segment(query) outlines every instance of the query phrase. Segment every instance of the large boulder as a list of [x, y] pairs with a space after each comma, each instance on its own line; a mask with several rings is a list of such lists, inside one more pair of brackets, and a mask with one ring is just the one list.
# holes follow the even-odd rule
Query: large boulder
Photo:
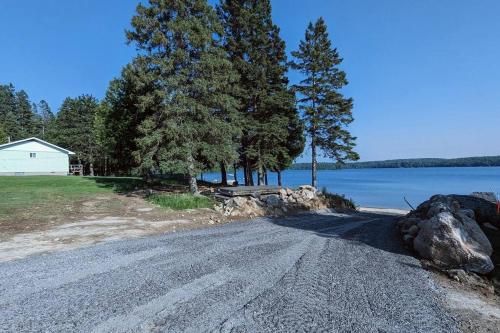
[[448, 212], [441, 212], [427, 220], [420, 222], [418, 226], [419, 230], [413, 241], [414, 249], [423, 257], [432, 261], [437, 265], [444, 268], [462, 268], [468, 271], [476, 272], [482, 274], [486, 274], [492, 271], [494, 267], [490, 257], [492, 253], [492, 248], [488, 239], [475, 221], [465, 215]]
[[410, 214], [421, 217], [433, 213], [428, 210], [435, 207], [436, 203], [443, 202], [446, 206], [455, 205], [463, 209], [469, 209], [473, 211], [475, 216], [475, 220], [480, 224], [487, 223], [500, 227], [500, 216], [497, 212], [497, 207], [492, 198], [485, 199], [486, 195], [481, 195], [477, 192], [472, 195], [436, 195], [432, 197], [427, 201], [418, 206], [416, 210]]
[[416, 210], [398, 222], [405, 242], [412, 247], [424, 258], [429, 260], [442, 269], [464, 269], [468, 271], [484, 274], [491, 272], [494, 267], [490, 257], [492, 253], [492, 245], [474, 218], [476, 211], [473, 206], [465, 205], [470, 200], [461, 195], [458, 201], [454, 195], [437, 195], [420, 205]]

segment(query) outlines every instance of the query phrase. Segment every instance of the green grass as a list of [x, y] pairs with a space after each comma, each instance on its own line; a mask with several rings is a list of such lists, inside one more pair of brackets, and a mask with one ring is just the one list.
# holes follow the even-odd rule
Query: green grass
[[148, 199], [150, 202], [158, 205], [164, 208], [167, 208], [175, 210], [195, 209], [200, 208], [213, 208], [214, 204], [213, 200], [207, 197], [201, 196], [196, 196], [189, 194], [160, 194], [158, 195], [151, 195]]
[[54, 207], [54, 209], [71, 202], [102, 193], [107, 193], [118, 192], [134, 188], [142, 183], [141, 178], [125, 177], [92, 177], [60, 176], [22, 176], [20, 177], [0, 177], [0, 217], [9, 215], [21, 210], [28, 210], [34, 206]]

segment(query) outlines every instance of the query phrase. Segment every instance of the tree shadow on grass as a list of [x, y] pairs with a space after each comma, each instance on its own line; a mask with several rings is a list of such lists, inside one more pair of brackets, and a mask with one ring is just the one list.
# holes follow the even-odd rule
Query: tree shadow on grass
[[158, 191], [182, 193], [187, 192], [188, 188], [188, 185], [186, 180], [180, 177], [155, 177], [150, 182], [146, 182], [143, 178], [137, 177], [85, 177], [94, 182], [100, 187], [113, 189], [114, 192], [125, 195], [137, 190], [152, 189]]
[[269, 218], [270, 223], [284, 227], [303, 230], [311, 232], [321, 237], [332, 238], [338, 238], [362, 244], [396, 254], [413, 256], [412, 252], [405, 247], [396, 224], [397, 216], [367, 213], [331, 214], [309, 213], [290, 217], [280, 218]]
[[104, 188], [108, 188], [113, 189], [114, 192], [121, 194], [126, 194], [132, 191], [139, 189], [145, 188], [147, 184], [143, 179], [136, 177], [85, 177], [90, 181], [94, 181], [99, 187]]

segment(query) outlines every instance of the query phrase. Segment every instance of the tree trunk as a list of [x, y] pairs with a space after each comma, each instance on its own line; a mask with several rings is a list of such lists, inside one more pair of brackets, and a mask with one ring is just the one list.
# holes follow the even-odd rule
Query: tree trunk
[[317, 186], [317, 165], [316, 148], [315, 135], [312, 135], [311, 145], [312, 157], [312, 180], [311, 185], [316, 188]]
[[250, 165], [250, 162], [247, 158], [246, 160], [246, 177], [247, 177], [246, 181], [249, 181], [245, 184], [248, 186], [252, 186], [254, 185], [253, 174], [252, 169]]
[[189, 187], [191, 194], [199, 194], [198, 185], [197, 187], [197, 182], [194, 165], [194, 160], [193, 158], [190, 154], [188, 157], [188, 171], [189, 183]]
[[224, 162], [220, 162], [221, 180], [221, 185], [223, 186], [227, 186], [227, 173], [226, 166]]
[[233, 177], [234, 179], [233, 186], [238, 186], [239, 183], [237, 177], [237, 165], [235, 164], [233, 164]]
[[264, 180], [264, 170], [262, 166], [260, 165], [259, 164], [258, 175], [258, 184], [259, 186], [264, 184], [265, 183]]
[[94, 177], [94, 169], [92, 161], [89, 166], [90, 176], [93, 177]]
[[266, 169], [264, 172], [265, 185], [268, 185], [268, 174]]
[[150, 184], [152, 181], [152, 176], [150, 172], [151, 171], [147, 171], [145, 175], [144, 174], [144, 179], [147, 184]]
[[248, 186], [249, 184], [247, 168], [247, 164], [246, 159], [245, 157], [243, 163], [243, 168], [244, 182], [245, 186]]
[[282, 186], [282, 175], [280, 170], [277, 171], [278, 186]]

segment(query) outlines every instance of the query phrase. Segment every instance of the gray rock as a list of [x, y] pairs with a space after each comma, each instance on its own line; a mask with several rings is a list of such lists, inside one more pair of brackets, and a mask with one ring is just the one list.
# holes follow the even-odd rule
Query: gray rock
[[408, 230], [407, 234], [413, 237], [416, 237], [417, 233], [418, 234], [420, 229], [419, 228], [417, 225], [412, 225]]
[[462, 269], [452, 269], [447, 271], [448, 276], [453, 279], [459, 282], [466, 280], [467, 276], [467, 273]]
[[441, 195], [437, 195], [430, 198], [431, 203], [429, 208], [427, 212], [427, 218], [431, 218], [436, 215], [443, 212], [457, 213], [460, 209], [460, 204], [451, 197]]
[[418, 219], [420, 218], [404, 217], [397, 222], [399, 227], [403, 233], [407, 233], [407, 232], [412, 226], [416, 225], [422, 220]]
[[[418, 206], [418, 207], [415, 211], [411, 213], [411, 217], [417, 217], [423, 219], [435, 215], [437, 208], [433, 207], [438, 202], [446, 203], [455, 202], [455, 207], [457, 206], [461, 209], [469, 209], [474, 211], [476, 221], [481, 224], [486, 223], [490, 223], [500, 228], [500, 215], [497, 213], [496, 204], [483, 198], [469, 195], [437, 195], [432, 197], [427, 201]], [[456, 209], [448, 208], [449, 211], [456, 212]], [[431, 207], [434, 211], [430, 212]]]
[[[482, 274], [486, 274], [492, 271], [494, 267], [490, 257], [492, 253], [492, 247], [489, 241], [477, 223], [472, 219], [464, 215], [452, 213], [453, 207], [449, 207], [443, 211], [437, 212], [441, 209], [433, 209], [438, 213], [428, 220], [424, 221], [420, 224], [420, 230], [413, 242], [414, 249], [424, 258], [428, 259], [438, 266], [444, 268], [462, 268], [468, 271], [476, 272]], [[435, 206], [443, 207], [439, 203]]]
[[414, 237], [408, 234], [405, 234], [403, 237], [403, 239], [404, 243], [411, 246], [412, 244], [413, 246]]
[[272, 195], [269, 195], [264, 198], [264, 202], [269, 206], [273, 207], [277, 207], [281, 205], [282, 201], [279, 195], [274, 194], [270, 194]]
[[309, 190], [305, 189], [301, 189], [300, 191], [299, 189], [299, 194], [302, 199], [305, 200], [305, 201], [314, 199], [316, 196], [316, 192], [314, 191]]
[[473, 210], [471, 209], [460, 209], [459, 214], [462, 214], [466, 216], [471, 219], [475, 219], [475, 214]]
[[497, 200], [495, 193], [491, 192], [473, 192], [472, 195], [474, 197], [483, 199], [492, 203], [496, 204]]
[[317, 192], [317, 189], [315, 187], [308, 185], [302, 185], [297, 189], [302, 190], [309, 191], [315, 193]]
[[489, 229], [497, 231], [500, 229], [496, 227], [489, 223], [484, 223], [482, 226]]

